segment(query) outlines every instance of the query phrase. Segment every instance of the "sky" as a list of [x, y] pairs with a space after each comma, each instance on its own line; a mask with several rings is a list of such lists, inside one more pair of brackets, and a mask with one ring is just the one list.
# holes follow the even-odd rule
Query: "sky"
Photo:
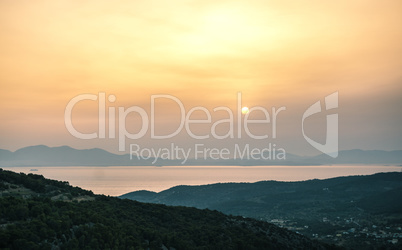
[[[268, 139], [253, 139], [243, 133], [241, 138], [216, 139], [212, 138], [197, 140], [191, 137], [185, 129], [172, 138], [160, 140], [151, 138], [149, 128], [143, 137], [136, 139], [126, 138], [125, 146], [135, 143], [144, 147], [168, 146], [172, 143], [185, 147], [199, 143], [220, 148], [239, 143], [265, 148], [271, 142], [289, 152], [301, 155], [313, 155], [321, 153], [304, 139], [301, 128], [303, 114], [312, 104], [337, 91], [339, 99], [337, 111], [339, 126], [339, 150], [361, 149], [402, 150], [402, 2], [398, 0], [376, 1], [290, 1], [286, 0], [270, 1], [141, 1], [29, 1], [1, 0], [0, 5], [0, 148], [13, 151], [23, 147], [41, 144], [51, 146], [67, 145], [76, 148], [101, 148], [118, 153], [119, 124], [115, 124], [116, 138], [110, 138], [108, 118], [106, 118], [106, 138], [84, 140], [73, 136], [65, 126], [65, 112], [67, 105], [73, 98], [84, 94], [114, 96], [115, 102], [106, 101], [106, 115], [111, 107], [118, 114], [119, 108], [140, 107], [150, 116], [151, 95], [169, 95], [179, 99], [187, 113], [194, 107], [203, 107], [210, 112], [212, 122], [227, 118], [228, 112], [212, 110], [216, 107], [227, 107], [233, 111], [236, 122], [238, 93], [241, 92], [242, 107], [265, 107], [270, 113], [273, 108], [287, 107], [277, 118], [275, 139], [272, 133], [272, 112], [270, 124], [251, 124], [253, 134], [268, 135]], [[161, 99], [156, 103], [155, 124], [158, 134], [169, 134], [176, 130], [182, 120], [178, 104], [171, 100]], [[98, 132], [98, 101], [85, 100], [77, 103], [72, 111], [72, 122], [76, 130], [85, 133]], [[312, 116], [305, 121], [305, 132], [311, 138], [324, 144], [326, 129], [325, 113]], [[133, 112], [126, 117], [125, 125], [128, 132], [134, 134], [141, 130], [143, 124], [138, 113]], [[191, 131], [199, 135], [211, 135], [211, 124], [194, 124]], [[199, 110], [192, 114], [192, 119], [205, 119], [206, 113]], [[264, 118], [264, 112], [250, 112], [250, 119]], [[220, 125], [218, 130], [221, 135], [227, 133], [229, 123]]]

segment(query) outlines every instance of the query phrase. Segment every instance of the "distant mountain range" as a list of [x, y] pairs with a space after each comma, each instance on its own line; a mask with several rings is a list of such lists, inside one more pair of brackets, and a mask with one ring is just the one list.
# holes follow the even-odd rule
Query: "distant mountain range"
[[[149, 166], [153, 165], [162, 166], [172, 166], [182, 165], [181, 160], [169, 160], [159, 159], [153, 164], [156, 158], [150, 158], [146, 160], [139, 160], [135, 157], [130, 161], [130, 154], [120, 155], [111, 153], [99, 148], [78, 150], [67, 146], [55, 147], [50, 147], [41, 145], [22, 148], [14, 152], [2, 149], [0, 149], [0, 166], [6, 167], [21, 166]], [[388, 165], [402, 165], [402, 150], [391, 151], [373, 150], [347, 150], [339, 152], [339, 156], [335, 159], [323, 154], [311, 157], [301, 156], [290, 154], [286, 154], [286, 160], [259, 160], [245, 159], [241, 160], [237, 159], [221, 160], [206, 159], [200, 160], [189, 159], [184, 165], [235, 165], [246, 166], [269, 165], [320, 165], [343, 164], [365, 164]]]

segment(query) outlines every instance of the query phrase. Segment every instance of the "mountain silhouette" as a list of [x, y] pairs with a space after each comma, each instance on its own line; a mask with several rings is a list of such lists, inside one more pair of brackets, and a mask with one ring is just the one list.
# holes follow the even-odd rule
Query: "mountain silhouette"
[[[139, 160], [134, 156], [131, 160], [129, 154], [120, 155], [111, 153], [105, 150], [97, 148], [89, 149], [75, 149], [68, 146], [50, 147], [43, 145], [38, 145], [22, 148], [13, 152], [4, 149], [0, 149], [0, 166], [6, 167], [21, 166], [149, 166], [153, 165], [162, 166], [175, 166], [182, 165], [182, 160], [174, 160], [158, 159], [154, 164], [155, 158], [143, 159]], [[287, 165], [291, 166], [306, 165], [354, 164], [402, 165], [402, 150], [391, 151], [373, 150], [357, 150], [347, 150], [339, 152], [339, 157], [334, 159], [324, 154], [317, 155], [312, 157], [300, 156], [292, 154], [287, 154], [286, 160], [274, 160], [234, 159], [223, 160], [205, 159], [190, 159], [184, 165], [224, 165], [233, 166], [237, 165], [244, 166], [250, 166]]]

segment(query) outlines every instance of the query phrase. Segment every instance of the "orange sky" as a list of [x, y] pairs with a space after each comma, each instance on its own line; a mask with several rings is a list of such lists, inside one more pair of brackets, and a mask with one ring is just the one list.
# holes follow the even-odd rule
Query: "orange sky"
[[[229, 1], [20, 1], [2, 0], [0, 4], [0, 113], [2, 120], [0, 127], [0, 148], [14, 150], [28, 145], [45, 144], [50, 146], [67, 145], [79, 148], [99, 147], [114, 151], [118, 150], [114, 141], [84, 141], [73, 138], [64, 127], [64, 110], [69, 100], [79, 94], [104, 92], [117, 96], [116, 106], [140, 106], [149, 111], [149, 99], [151, 94], [170, 94], [176, 96], [185, 103], [187, 110], [194, 106], [204, 106], [209, 109], [223, 105], [234, 109], [237, 92], [242, 92], [244, 106], [286, 106], [287, 110], [281, 121], [280, 142], [287, 144], [289, 151], [301, 154], [317, 153], [303, 140], [299, 126], [302, 113], [308, 106], [334, 92], [339, 90], [340, 104], [340, 144], [343, 149], [359, 148], [366, 149], [402, 149], [401, 116], [402, 98], [402, 1], [390, 1]], [[81, 129], [91, 131], [97, 123], [96, 105], [89, 104], [76, 112], [77, 124]], [[175, 122], [172, 108], [165, 107], [162, 122], [168, 127]], [[184, 142], [186, 137], [179, 137], [176, 142]], [[143, 144], [153, 144], [144, 138]]]

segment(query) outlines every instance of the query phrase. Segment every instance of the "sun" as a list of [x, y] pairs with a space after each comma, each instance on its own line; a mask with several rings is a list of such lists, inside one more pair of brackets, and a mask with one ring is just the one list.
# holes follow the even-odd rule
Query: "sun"
[[242, 114], [244, 114], [244, 115], [248, 113], [249, 113], [249, 108], [247, 107], [243, 107], [241, 110]]

